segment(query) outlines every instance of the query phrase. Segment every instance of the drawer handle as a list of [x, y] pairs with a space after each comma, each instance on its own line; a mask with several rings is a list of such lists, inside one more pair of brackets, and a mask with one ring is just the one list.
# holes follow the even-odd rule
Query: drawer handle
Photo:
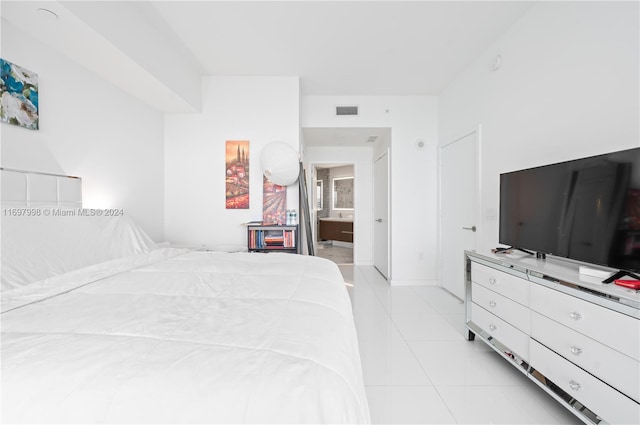
[[580, 313], [576, 312], [570, 312], [569, 315], [570, 318], [577, 321], [578, 320], [582, 317]]
[[489, 328], [491, 331], [495, 331], [497, 328], [497, 326], [492, 324], [491, 325], [490, 323]]
[[572, 379], [569, 383], [570, 388], [575, 391], [576, 391], [580, 390], [581, 386], [581, 384], [573, 380]]
[[352, 234], [355, 232], [351, 231], [343, 231], [345, 230], [341, 231], [341, 233], [348, 234]]
[[580, 348], [575, 346], [571, 346], [570, 349], [571, 353], [577, 356], [581, 354], [583, 350]]
[[489, 277], [489, 282], [490, 284], [494, 284], [496, 283], [496, 279], [492, 277], [490, 279]]
[[490, 301], [489, 303], [490, 307], [496, 307], [496, 305], [497, 305], [495, 301]]

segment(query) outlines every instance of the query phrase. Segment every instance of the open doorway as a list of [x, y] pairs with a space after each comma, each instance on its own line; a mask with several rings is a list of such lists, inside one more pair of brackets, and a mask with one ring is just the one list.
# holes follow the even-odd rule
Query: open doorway
[[314, 179], [313, 190], [315, 225], [315, 249], [316, 255], [330, 260], [340, 265], [352, 265], [354, 261], [354, 253], [355, 189], [355, 173], [354, 164], [314, 164]]
[[[324, 179], [322, 184], [323, 200], [322, 208], [315, 209], [313, 205], [309, 204], [313, 236], [312, 240], [318, 246], [318, 212], [339, 218], [341, 211], [344, 219], [353, 216], [353, 266], [344, 266], [347, 268], [355, 266], [366, 266], [374, 264], [374, 224], [378, 224], [374, 215], [374, 160], [389, 149], [391, 141], [391, 128], [353, 127], [316, 128], [302, 127], [305, 167], [309, 170], [308, 177], [309, 199], [318, 202], [317, 195], [320, 190], [316, 172], [317, 168], [333, 168], [338, 166], [353, 165], [353, 211], [334, 210], [332, 215], [328, 210], [331, 205], [333, 188], [331, 178]], [[316, 255], [324, 247], [316, 250]]]

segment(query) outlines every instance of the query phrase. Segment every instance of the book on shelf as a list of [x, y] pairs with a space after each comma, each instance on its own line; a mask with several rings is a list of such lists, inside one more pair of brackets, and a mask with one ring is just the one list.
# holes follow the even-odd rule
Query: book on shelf
[[295, 249], [297, 244], [296, 235], [296, 229], [264, 229], [257, 228], [249, 230], [248, 235], [249, 249]]

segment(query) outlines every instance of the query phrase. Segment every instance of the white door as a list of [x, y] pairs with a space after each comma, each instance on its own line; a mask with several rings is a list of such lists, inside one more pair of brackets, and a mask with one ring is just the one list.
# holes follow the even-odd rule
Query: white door
[[377, 269], [384, 277], [388, 279], [390, 270], [389, 263], [389, 161], [389, 154], [385, 153], [374, 162], [374, 260], [374, 264]]
[[461, 299], [464, 299], [464, 250], [472, 250], [476, 248], [476, 210], [478, 181], [477, 166], [477, 151], [478, 131], [473, 132], [442, 147], [440, 151], [440, 190], [441, 208], [440, 225], [441, 256], [440, 279], [442, 287]]

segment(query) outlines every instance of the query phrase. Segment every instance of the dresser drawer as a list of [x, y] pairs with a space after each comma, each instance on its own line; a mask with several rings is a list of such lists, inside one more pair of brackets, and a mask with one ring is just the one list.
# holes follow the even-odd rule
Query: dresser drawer
[[513, 301], [476, 283], [472, 283], [472, 300], [477, 304], [527, 334], [530, 332], [530, 312], [529, 308]]
[[472, 302], [472, 320], [474, 323], [510, 349], [516, 354], [524, 360], [528, 360], [529, 356], [529, 336], [503, 320], [485, 310], [476, 304]]
[[636, 360], [640, 360], [640, 320], [633, 318], [600, 306], [537, 284], [531, 284], [531, 309], [585, 335], [602, 343]]
[[535, 312], [531, 313], [531, 337], [587, 371], [640, 403], [640, 362], [625, 355]]
[[534, 340], [531, 340], [530, 355], [530, 364], [555, 384], [606, 421], [612, 424], [640, 424], [640, 405], [578, 367], [543, 346]]
[[471, 280], [479, 284], [503, 295], [525, 306], [529, 306], [529, 282], [525, 280], [512, 275], [472, 261], [471, 268]]

